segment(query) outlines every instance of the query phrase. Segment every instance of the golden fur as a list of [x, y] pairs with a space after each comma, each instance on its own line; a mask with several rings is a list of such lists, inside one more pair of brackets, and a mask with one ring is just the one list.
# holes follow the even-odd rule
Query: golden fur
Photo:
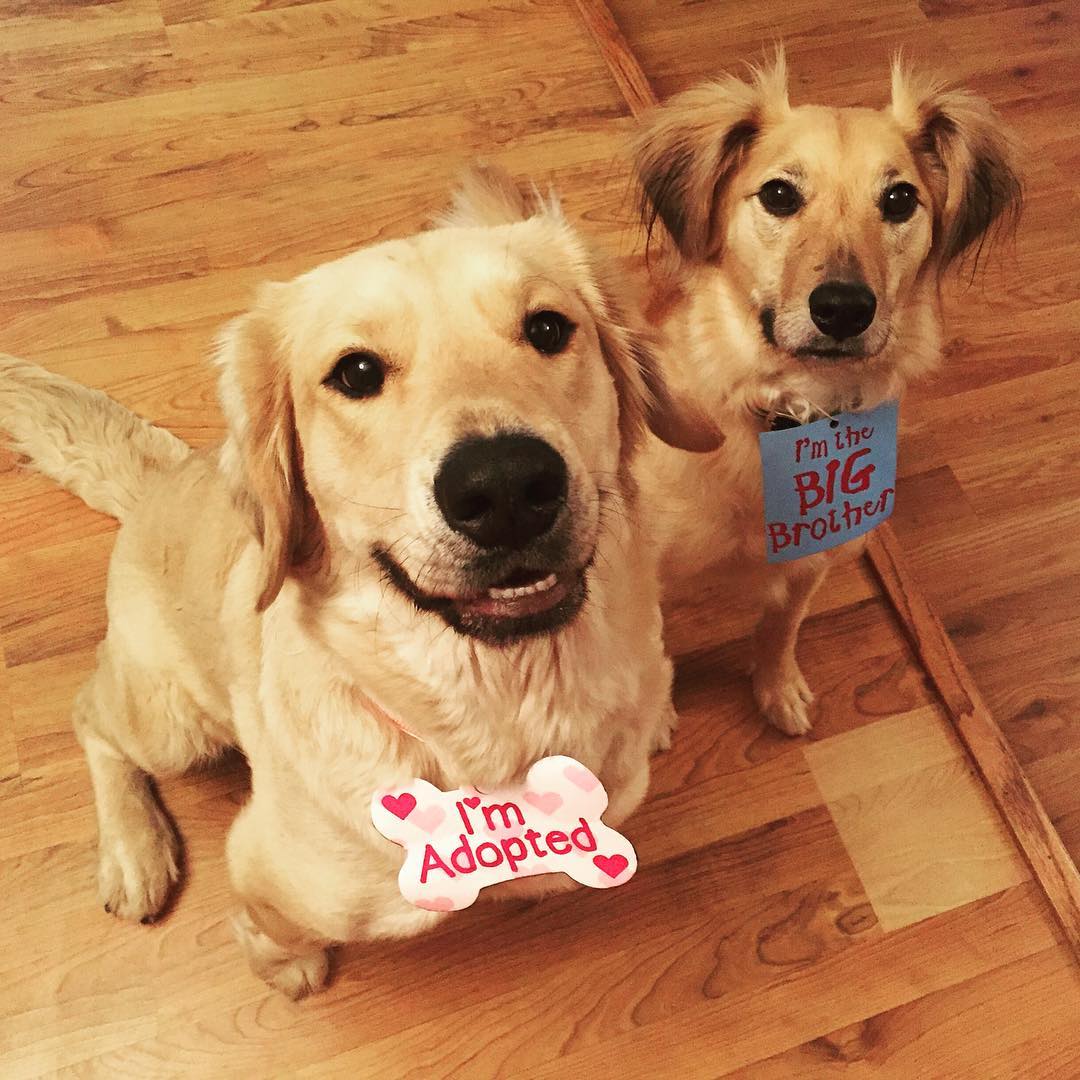
[[[794, 659], [796, 633], [829, 562], [852, 546], [791, 563], [769, 566], [764, 562], [762, 496], [757, 440], [767, 415], [784, 414], [802, 421], [844, 409], [866, 409], [901, 395], [909, 382], [932, 371], [940, 357], [938, 289], [943, 271], [1018, 210], [1020, 191], [1013, 139], [986, 102], [893, 64], [891, 104], [880, 110], [789, 105], [785, 58], [780, 54], [746, 81], [728, 77], [687, 91], [656, 110], [645, 122], [635, 143], [646, 224], [663, 221], [678, 251], [675, 268], [654, 280], [651, 316], [663, 338], [661, 354], [669, 387], [714, 420], [727, 442], [717, 453], [691, 458], [654, 443], [648, 454], [646, 491], [664, 509], [657, 519], [665, 545], [663, 572], [671, 583], [718, 561], [736, 569], [742, 586], [756, 579], [766, 604], [755, 650], [754, 690], [763, 713], [782, 730], [796, 735], [808, 731], [811, 694]], [[861, 283], [874, 292], [877, 311], [865, 332], [842, 345], [846, 355], [807, 354], [822, 339], [808, 312], [808, 296], [816, 286], [830, 280]], [[791, 183], [802, 197], [801, 207], [788, 217], [769, 214], [757, 196], [764, 183], [778, 178]], [[885, 221], [880, 202], [886, 189], [897, 182], [914, 185], [920, 202], [909, 221]]]
[[[616, 826], [646, 793], [649, 753], [669, 736], [671, 665], [663, 650], [653, 550], [643, 528], [632, 462], [647, 425], [684, 444], [691, 430], [666, 399], [642, 334], [626, 322], [586, 249], [553, 205], [526, 207], [501, 176], [470, 179], [442, 227], [410, 239], [380, 244], [261, 291], [254, 308], [224, 329], [216, 356], [229, 435], [221, 448], [195, 453], [106, 398], [15, 359], [0, 362], [0, 423], [35, 466], [121, 520], [107, 586], [108, 628], [95, 671], [75, 703], [75, 725], [89, 762], [99, 821], [99, 878], [102, 901], [120, 918], [154, 919], [178, 878], [178, 840], [148, 777], [179, 771], [231, 744], [241, 747], [252, 767], [253, 792], [228, 836], [229, 870], [241, 905], [236, 928], [255, 972], [293, 998], [320, 988], [327, 978], [329, 944], [419, 933], [443, 916], [406, 904], [396, 886], [401, 852], [373, 830], [368, 810], [373, 792], [420, 776], [447, 789], [466, 783], [493, 789], [520, 779], [531, 762], [554, 752], [575, 756], [602, 777], [611, 797], [606, 820]], [[555, 447], [567, 462], [570, 570], [586, 578], [589, 598], [574, 619], [558, 630], [495, 646], [460, 633], [396, 588], [372, 552], [389, 551], [415, 585], [451, 596], [462, 580], [468, 545], [440, 519], [430, 492], [441, 458], [465, 436], [506, 430], [535, 432]], [[369, 400], [348, 399], [324, 384], [339, 355], [361, 347], [388, 359], [384, 391]], [[539, 355], [522, 337], [522, 319], [537, 308], [562, 310], [578, 325], [568, 348], [558, 356]], [[514, 883], [535, 895], [560, 879]]]

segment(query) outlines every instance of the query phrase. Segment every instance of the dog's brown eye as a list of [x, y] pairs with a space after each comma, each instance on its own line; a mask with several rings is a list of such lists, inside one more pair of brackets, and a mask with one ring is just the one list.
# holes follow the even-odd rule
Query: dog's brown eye
[[757, 196], [762, 206], [772, 215], [784, 217], [794, 215], [803, 205], [802, 197], [796, 188], [789, 182], [781, 179], [773, 179], [766, 182], [758, 191]]
[[914, 186], [905, 182], [894, 185], [887, 189], [882, 196], [880, 206], [883, 218], [890, 223], [901, 223], [911, 218], [919, 204], [918, 193]]
[[538, 351], [546, 355], [554, 355], [567, 348], [575, 326], [563, 315], [550, 309], [529, 314], [524, 321], [524, 333], [530, 344]]
[[326, 385], [351, 398], [362, 398], [373, 397], [381, 391], [385, 378], [385, 364], [378, 356], [365, 352], [354, 352], [342, 356], [324, 381]]

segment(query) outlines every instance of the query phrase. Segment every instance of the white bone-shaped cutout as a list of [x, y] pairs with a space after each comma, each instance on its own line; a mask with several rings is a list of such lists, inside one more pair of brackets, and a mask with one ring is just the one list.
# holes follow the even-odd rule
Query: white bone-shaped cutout
[[594, 888], [608, 888], [626, 883], [637, 869], [635, 849], [625, 837], [600, 821], [609, 801], [598, 777], [571, 757], [552, 756], [533, 763], [521, 787], [485, 793], [471, 787], [444, 792], [421, 778], [400, 787], [376, 792], [372, 800], [372, 821], [380, 833], [406, 850], [399, 878], [400, 893], [414, 906], [434, 911], [458, 910], [472, 905], [482, 888], [513, 879], [547, 873], [565, 873], [580, 884]]

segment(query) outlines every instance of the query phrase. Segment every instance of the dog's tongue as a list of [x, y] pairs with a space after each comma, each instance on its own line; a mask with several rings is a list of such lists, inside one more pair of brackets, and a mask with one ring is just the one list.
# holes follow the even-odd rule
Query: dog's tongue
[[486, 594], [477, 598], [458, 602], [458, 607], [461, 612], [493, 617], [516, 618], [543, 612], [557, 605], [567, 594], [567, 586], [553, 573], [542, 579], [519, 585], [507, 585], [489, 588]]

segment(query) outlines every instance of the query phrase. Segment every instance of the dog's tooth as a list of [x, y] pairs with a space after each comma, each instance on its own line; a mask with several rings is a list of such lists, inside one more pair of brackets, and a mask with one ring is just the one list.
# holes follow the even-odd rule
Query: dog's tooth
[[489, 598], [499, 600], [513, 600], [547, 591], [556, 585], [558, 579], [556, 574], [549, 574], [546, 578], [528, 585], [507, 588], [491, 587], [487, 590]]

